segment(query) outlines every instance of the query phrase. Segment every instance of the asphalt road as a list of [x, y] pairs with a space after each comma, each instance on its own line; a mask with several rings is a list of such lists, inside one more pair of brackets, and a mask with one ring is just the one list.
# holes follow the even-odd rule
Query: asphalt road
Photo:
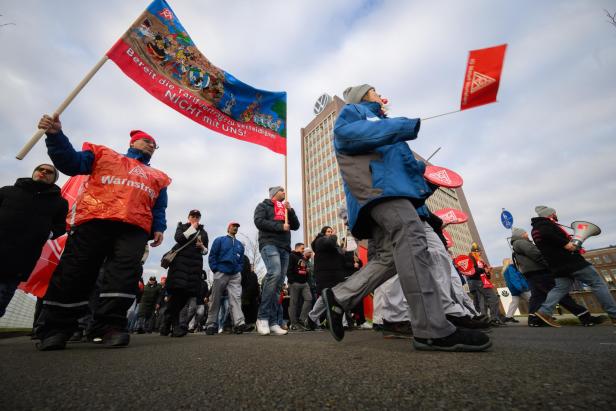
[[21, 409], [56, 410], [89, 409], [146, 410], [185, 409], [391, 409], [504, 410], [575, 409], [616, 410], [616, 327], [605, 325], [592, 328], [577, 326], [532, 329], [522, 325], [511, 325], [493, 330], [493, 347], [486, 353], [439, 353], [414, 351], [408, 340], [386, 340], [372, 330], [357, 330], [348, 333], [342, 343], [335, 342], [327, 332], [311, 332], [262, 337], [255, 334], [206, 336], [201, 334], [178, 339], [153, 335], [134, 335], [129, 348], [107, 349], [89, 343], [72, 343], [65, 351], [37, 352], [28, 337], [0, 339], [0, 409], [9, 410]]

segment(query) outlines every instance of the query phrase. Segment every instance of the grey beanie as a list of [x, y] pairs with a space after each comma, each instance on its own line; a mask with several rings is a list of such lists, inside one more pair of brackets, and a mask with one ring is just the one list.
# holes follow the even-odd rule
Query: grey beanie
[[273, 198], [277, 192], [278, 193], [280, 191], [284, 191], [284, 188], [280, 186], [276, 186], [274, 187], [270, 187], [269, 190], [269, 194], [270, 198]]
[[535, 211], [539, 217], [544, 217], [546, 218], [556, 213], [556, 209], [547, 206], [541, 205], [535, 207]]
[[356, 104], [360, 103], [362, 99], [369, 90], [375, 88], [368, 84], [364, 84], [359, 86], [349, 87], [343, 91], [343, 96], [347, 104]]
[[59, 173], [57, 169], [54, 165], [47, 163], [42, 163], [35, 167], [34, 171], [33, 169], [32, 177], [34, 176], [34, 172], [40, 167], [44, 165], [44, 166], [48, 166], [52, 168], [54, 171], [54, 179], [53, 183], [55, 184], [58, 181], [59, 177]]
[[515, 228], [512, 228], [512, 239], [521, 238], [527, 232], [524, 230], [525, 229], [513, 227]]

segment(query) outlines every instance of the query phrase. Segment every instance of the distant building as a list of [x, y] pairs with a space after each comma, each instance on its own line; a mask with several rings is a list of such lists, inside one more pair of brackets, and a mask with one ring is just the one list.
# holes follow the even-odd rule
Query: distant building
[[[331, 97], [324, 93], [315, 104], [315, 118], [301, 130], [303, 215], [304, 242], [308, 244], [314, 239], [323, 226], [331, 226], [339, 233], [339, 237], [346, 235], [346, 228], [342, 220], [338, 215], [338, 210], [346, 205], [342, 179], [338, 167], [333, 148], [333, 130], [336, 118], [339, 112], [346, 103], [337, 96]], [[469, 218], [468, 223], [453, 225], [449, 225], [446, 229], [452, 236], [454, 243], [452, 250], [454, 255], [468, 254], [472, 243], [476, 242], [484, 249], [463, 190], [441, 188], [434, 193], [427, 202], [429, 208], [434, 211], [444, 208], [454, 208], [465, 212]]]

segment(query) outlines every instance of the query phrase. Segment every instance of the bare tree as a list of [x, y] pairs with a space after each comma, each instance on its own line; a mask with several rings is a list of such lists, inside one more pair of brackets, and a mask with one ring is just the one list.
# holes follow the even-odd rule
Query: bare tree
[[[11, 22], [9, 23], [2, 23], [1, 22], [0, 27], [11, 25], [15, 25], [16, 24]], [[0, 17], [2, 17], [4, 16], [0, 14]]]
[[616, 26], [616, 12], [612, 14], [609, 13], [609, 11], [604, 9], [605, 12], [609, 20], [608, 22], [614, 26], [615, 28]]
[[242, 233], [238, 233], [238, 235], [242, 236], [245, 250], [245, 254], [250, 260], [254, 270], [260, 280], [266, 273], [266, 269], [259, 251], [258, 238], [258, 233], [256, 233], [253, 239]]

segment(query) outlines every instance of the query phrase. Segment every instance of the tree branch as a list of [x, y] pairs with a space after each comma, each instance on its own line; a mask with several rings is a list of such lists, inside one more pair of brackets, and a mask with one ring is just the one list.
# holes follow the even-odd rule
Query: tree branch
[[604, 10], [606, 14], [609, 19], [609, 23], [616, 27], [616, 11], [614, 14], [610, 14], [609, 11], [604, 9]]

